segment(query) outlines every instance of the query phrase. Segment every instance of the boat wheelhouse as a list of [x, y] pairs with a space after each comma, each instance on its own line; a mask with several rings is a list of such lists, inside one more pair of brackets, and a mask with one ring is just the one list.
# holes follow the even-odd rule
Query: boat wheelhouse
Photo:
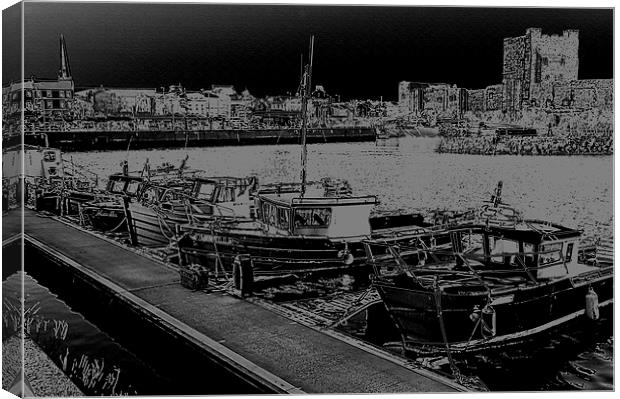
[[450, 247], [441, 249], [395, 246], [386, 241], [365, 242], [369, 261], [375, 268], [376, 277], [373, 283], [401, 334], [404, 346], [409, 350], [420, 353], [467, 352], [483, 350], [518, 343], [537, 333], [557, 327], [585, 314], [592, 318], [598, 317], [598, 308], [613, 304], [613, 267], [581, 264], [577, 261], [581, 231], [539, 220], [519, 220], [509, 225], [504, 223], [478, 223], [463, 224], [438, 233], [448, 235], [452, 241]]
[[110, 176], [106, 187], [106, 191], [95, 199], [81, 205], [81, 217], [85, 223], [89, 224], [96, 230], [104, 232], [118, 232], [127, 231], [126, 216], [123, 201], [123, 197], [130, 199], [134, 199], [137, 195], [140, 188], [144, 181], [144, 177], [117, 173]]
[[318, 190], [309, 190], [303, 197], [299, 191], [284, 192], [278, 188], [258, 192], [255, 199], [256, 215], [255, 220], [227, 222], [215, 219], [213, 223], [185, 225], [179, 228], [186, 234], [178, 242], [182, 260], [186, 264], [196, 263], [207, 265], [217, 261], [226, 270], [231, 270], [235, 257], [239, 255], [249, 255], [252, 261], [255, 274], [280, 274], [337, 269], [351, 266], [363, 256], [362, 241], [371, 237], [370, 213], [377, 201], [375, 196], [325, 196]]

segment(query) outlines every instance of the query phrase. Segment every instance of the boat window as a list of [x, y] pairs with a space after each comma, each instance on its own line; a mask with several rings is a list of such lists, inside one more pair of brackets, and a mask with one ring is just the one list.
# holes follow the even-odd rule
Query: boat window
[[140, 181], [130, 181], [128, 185], [126, 190], [127, 194], [135, 195], [137, 193], [138, 189], [140, 186]]
[[165, 192], [161, 199], [162, 202], [171, 201], [181, 200], [185, 197], [179, 191], [172, 189], [170, 189]]
[[523, 248], [525, 265], [528, 267], [535, 267], [535, 248], [534, 244], [528, 243], [524, 243]]
[[44, 161], [47, 162], [55, 162], [56, 160], [56, 153], [53, 151], [45, 151], [44, 154]]
[[284, 229], [289, 229], [290, 211], [291, 210], [282, 208], [277, 208], [278, 222], [278, 227]]
[[268, 203], [262, 203], [261, 210], [262, 208], [261, 217], [262, 221], [266, 223], [268, 223], [269, 219], [270, 207]]
[[152, 202], [157, 200], [158, 198], [158, 194], [159, 194], [157, 189], [153, 187], [151, 187], [146, 189], [142, 195], [142, 200], [146, 202]]
[[295, 227], [311, 226], [316, 227], [325, 227], [330, 225], [331, 219], [331, 208], [317, 208], [315, 209], [297, 209], [295, 212]]
[[125, 181], [119, 180], [113, 182], [111, 191], [115, 193], [122, 193], [125, 187]]
[[519, 246], [517, 241], [506, 239], [502, 237], [489, 236], [489, 245], [490, 251], [491, 261], [497, 263], [511, 264], [516, 265], [516, 255], [518, 251]]
[[215, 185], [211, 183], [201, 183], [199, 187], [198, 196], [198, 198], [211, 200], [212, 198], [215, 187]]
[[542, 245], [540, 249], [540, 265], [544, 265], [554, 263], [560, 261], [562, 257], [562, 242], [557, 242], [559, 243], [554, 243]]
[[572, 258], [574, 243], [568, 243], [567, 246], [565, 260], [566, 258], [566, 262], [570, 262]]
[[219, 192], [217, 196], [216, 202], [231, 202], [235, 200], [234, 192], [234, 188], [230, 187], [223, 187]]

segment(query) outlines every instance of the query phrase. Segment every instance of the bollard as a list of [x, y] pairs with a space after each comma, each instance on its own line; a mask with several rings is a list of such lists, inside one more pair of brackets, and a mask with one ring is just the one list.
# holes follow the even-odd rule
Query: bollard
[[251, 258], [248, 256], [237, 255], [233, 262], [233, 283], [235, 288], [241, 292], [241, 296], [251, 295], [252, 293], [254, 280], [252, 264]]

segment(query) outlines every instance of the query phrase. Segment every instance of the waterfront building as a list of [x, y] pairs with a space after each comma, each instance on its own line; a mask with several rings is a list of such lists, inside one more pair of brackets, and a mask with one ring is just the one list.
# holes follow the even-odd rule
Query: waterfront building
[[153, 114], [154, 98], [156, 95], [156, 89], [152, 88], [109, 88], [100, 87], [96, 88], [88, 88], [75, 92], [75, 98], [91, 103], [94, 112], [103, 114], [107, 116], [148, 116]]
[[[613, 110], [613, 79], [578, 79], [579, 60], [578, 56], [579, 34], [578, 30], [564, 30], [562, 35], [544, 35], [539, 28], [526, 29], [526, 35], [504, 39], [502, 84], [488, 86], [484, 89], [468, 89], [468, 103], [467, 110], [475, 114], [488, 113], [487, 117], [492, 116], [493, 111], [503, 111], [503, 116], [498, 114], [492, 118], [499, 117], [506, 122], [515, 122], [526, 126], [535, 127], [541, 132], [548, 134], [575, 131], [575, 127], [586, 130], [599, 126], [611, 126], [609, 115]], [[402, 81], [398, 91], [408, 95], [407, 87], [403, 87]]]
[[546, 94], [547, 98], [546, 104], [556, 109], [564, 109], [587, 110], [595, 108], [609, 110], [613, 110], [613, 79], [586, 79], [584, 80], [575, 80], [567, 82], [557, 82], [552, 85]]
[[431, 83], [403, 81], [399, 83], [399, 105], [401, 112], [416, 116], [426, 117], [433, 120], [440, 118], [457, 118], [461, 116], [463, 112], [467, 111], [467, 90], [445, 83]]
[[57, 78], [39, 78], [32, 76], [24, 80], [10, 83], [2, 88], [3, 102], [3, 118], [7, 121], [20, 118], [23, 110], [26, 119], [33, 120], [60, 120], [72, 118], [71, 114], [72, 102], [74, 95], [74, 85], [64, 36], [60, 34], [60, 66]]
[[549, 91], [549, 87], [556, 83], [577, 80], [579, 62], [578, 58], [579, 32], [575, 30], [564, 30], [561, 36], [557, 35], [543, 35], [541, 28], [529, 28], [523, 36], [504, 38], [502, 83], [504, 87], [504, 109], [511, 111], [519, 110], [526, 106], [545, 106], [540, 101], [545, 99], [544, 93]]
[[485, 111], [485, 89], [473, 89], [468, 91], [468, 103], [467, 110], [473, 112], [481, 112]]
[[502, 84], [497, 84], [488, 86], [484, 90], [484, 106], [485, 111], [495, 111], [503, 109], [504, 99], [504, 92]]

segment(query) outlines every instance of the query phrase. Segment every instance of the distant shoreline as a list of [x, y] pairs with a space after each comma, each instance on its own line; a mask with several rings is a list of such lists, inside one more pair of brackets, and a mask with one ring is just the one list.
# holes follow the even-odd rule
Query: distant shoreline
[[443, 137], [435, 151], [441, 153], [480, 155], [506, 155], [539, 156], [608, 155], [613, 155], [613, 134], [601, 136], [590, 135], [564, 137], [549, 136], [509, 137], [487, 136], [473, 136]]

